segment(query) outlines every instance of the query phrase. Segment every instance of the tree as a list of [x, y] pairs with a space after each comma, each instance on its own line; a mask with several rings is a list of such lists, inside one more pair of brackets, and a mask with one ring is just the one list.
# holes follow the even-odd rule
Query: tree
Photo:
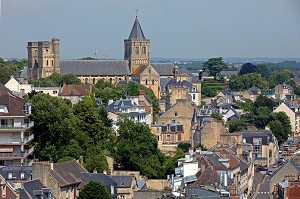
[[62, 157], [62, 154], [57, 152], [63, 147], [66, 146], [70, 143], [70, 138], [74, 137], [75, 127], [74, 116], [72, 111], [72, 107], [68, 104], [62, 99], [44, 94], [38, 94], [33, 96], [31, 100], [32, 106], [32, 120], [36, 123], [32, 129], [34, 136], [35, 152], [36, 156], [42, 160], [49, 160], [50, 156], [55, 162]]
[[247, 64], [243, 64], [240, 70], [239, 74], [242, 75], [250, 73], [258, 73], [259, 71], [257, 67], [257, 66], [254, 65], [250, 63], [245, 63]]
[[274, 126], [276, 125], [276, 131], [275, 128], [275, 127], [272, 128], [278, 133], [278, 137], [276, 136], [277, 138], [280, 142], [285, 141], [288, 137], [288, 135], [292, 135], [292, 130], [291, 126], [290, 119], [286, 114], [285, 112], [279, 112], [277, 113], [272, 113], [270, 116], [273, 121], [277, 120], [281, 123], [282, 127], [281, 128], [280, 126], [281, 130], [280, 132], [277, 128], [279, 126], [278, 123], [276, 124], [275, 122]]
[[275, 121], [271, 121], [270, 124], [270, 129], [275, 136], [279, 142], [282, 142], [286, 140], [287, 136], [285, 136], [284, 128], [282, 124], [279, 120], [273, 120]]
[[165, 160], [165, 156], [161, 153], [157, 147], [158, 142], [155, 136], [151, 132], [147, 124], [142, 123], [138, 123], [130, 119], [124, 118], [119, 121], [119, 129], [118, 131], [119, 135], [116, 147], [114, 156], [118, 165], [120, 169], [140, 171], [144, 175], [150, 178], [158, 178], [165, 177], [162, 169], [162, 165]]
[[224, 64], [223, 59], [222, 57], [219, 57], [215, 58], [211, 58], [207, 60], [207, 61], [203, 63], [203, 70], [208, 72], [210, 75], [214, 77], [214, 79], [216, 79], [218, 75], [219, 75], [221, 71], [225, 69], [227, 67], [225, 63]]
[[248, 125], [246, 121], [244, 120], [233, 120], [229, 122], [228, 122], [229, 132], [232, 133], [238, 131], [240, 131], [246, 129], [247, 125]]
[[64, 83], [68, 85], [80, 85], [81, 83], [80, 79], [79, 78], [78, 79], [76, 75], [72, 74], [65, 74], [67, 75], [63, 75], [61, 80], [60, 84], [64, 84]]
[[97, 146], [93, 146], [88, 149], [86, 155], [84, 167], [90, 172], [92, 172], [96, 171], [100, 173], [105, 172], [103, 171], [108, 171], [108, 163], [104, 154], [104, 150]]
[[111, 197], [109, 193], [107, 191], [104, 185], [103, 185], [98, 182], [90, 181], [89, 183], [85, 185], [85, 186], [79, 193], [78, 199], [111, 199]]
[[221, 114], [217, 113], [213, 113], [209, 116], [217, 120], [222, 120], [223, 118], [223, 116]]

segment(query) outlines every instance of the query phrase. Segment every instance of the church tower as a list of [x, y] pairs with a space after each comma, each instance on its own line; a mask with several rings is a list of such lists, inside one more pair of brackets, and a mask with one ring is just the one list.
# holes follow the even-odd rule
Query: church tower
[[150, 58], [149, 60], [150, 52], [150, 40], [145, 38], [144, 34], [141, 27], [137, 15], [133, 26], [133, 27], [129, 36], [129, 38], [124, 40], [124, 48], [125, 46], [124, 53], [124, 59], [129, 61], [129, 65], [131, 72], [133, 72], [141, 65], [149, 65], [150, 63]]
[[27, 45], [28, 53], [28, 75], [30, 79], [32, 79], [36, 80], [42, 78], [48, 77], [49, 76], [55, 72], [60, 73], [60, 61], [59, 44], [60, 40], [56, 38], [53, 38], [52, 41], [44, 41], [28, 42], [28, 47]]

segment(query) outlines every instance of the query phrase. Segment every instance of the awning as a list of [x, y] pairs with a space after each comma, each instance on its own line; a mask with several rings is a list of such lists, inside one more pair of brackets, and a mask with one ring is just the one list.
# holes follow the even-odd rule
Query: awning
[[13, 147], [0, 147], [0, 152], [8, 153], [11, 152], [9, 153], [13, 152]]

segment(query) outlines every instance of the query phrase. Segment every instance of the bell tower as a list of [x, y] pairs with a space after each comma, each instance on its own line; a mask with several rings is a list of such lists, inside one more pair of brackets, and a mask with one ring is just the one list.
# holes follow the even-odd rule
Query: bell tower
[[150, 52], [150, 40], [145, 38], [144, 34], [141, 27], [137, 15], [136, 17], [132, 29], [130, 33], [129, 38], [124, 40], [124, 59], [129, 61], [129, 66], [132, 74], [140, 65], [149, 65], [150, 63], [150, 58], [149, 60]]

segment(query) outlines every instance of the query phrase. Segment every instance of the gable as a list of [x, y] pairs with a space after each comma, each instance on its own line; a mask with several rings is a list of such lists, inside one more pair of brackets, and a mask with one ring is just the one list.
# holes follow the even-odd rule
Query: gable
[[148, 65], [140, 74], [140, 75], [145, 76], [151, 75], [155, 76], [159, 76], [158, 72], [154, 69], [156, 68], [154, 68], [150, 65]]
[[286, 105], [288, 104], [282, 103], [272, 112], [282, 112], [289, 113], [292, 114], [290, 113], [294, 114], [294, 112]]

